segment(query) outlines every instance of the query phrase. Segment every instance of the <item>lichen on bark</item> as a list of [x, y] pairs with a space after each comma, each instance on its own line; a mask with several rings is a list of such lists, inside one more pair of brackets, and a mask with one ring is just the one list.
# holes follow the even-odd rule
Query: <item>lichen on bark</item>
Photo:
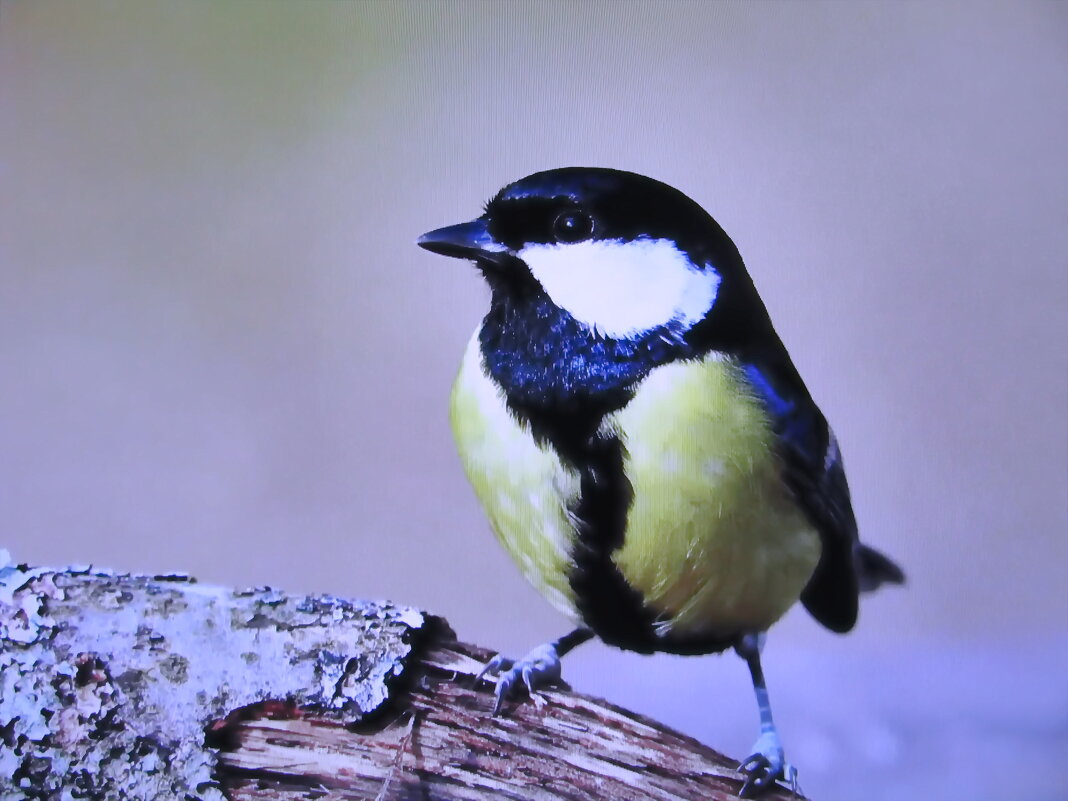
[[423, 614], [414, 609], [383, 602], [350, 601], [330, 596], [293, 596], [267, 588], [235, 591], [201, 585], [186, 575], [136, 576], [85, 567], [56, 570], [14, 565], [0, 550], [0, 799], [222, 799], [213, 777], [215, 753], [204, 745], [205, 727], [237, 708], [269, 699], [283, 699], [304, 707], [343, 710], [355, 721], [379, 708], [389, 697], [389, 684], [404, 672], [415, 634], [425, 625]]

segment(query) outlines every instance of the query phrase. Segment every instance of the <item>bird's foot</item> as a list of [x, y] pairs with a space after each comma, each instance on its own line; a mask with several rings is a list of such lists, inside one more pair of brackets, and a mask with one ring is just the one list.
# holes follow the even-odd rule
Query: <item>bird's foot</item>
[[494, 715], [498, 714], [505, 699], [511, 697], [521, 686], [525, 687], [532, 699], [536, 698], [535, 694], [538, 689], [560, 683], [561, 673], [561, 661], [555, 643], [548, 643], [535, 648], [518, 661], [512, 660], [500, 655], [493, 657], [482, 669], [475, 679], [475, 684], [489, 674], [496, 674]]
[[744, 798], [754, 798], [767, 791], [779, 779], [784, 780], [796, 794], [800, 792], [796, 769], [785, 761], [784, 752], [777, 733], [772, 731], [763, 733], [753, 746], [753, 753], [739, 764], [738, 769], [746, 778], [739, 795]]

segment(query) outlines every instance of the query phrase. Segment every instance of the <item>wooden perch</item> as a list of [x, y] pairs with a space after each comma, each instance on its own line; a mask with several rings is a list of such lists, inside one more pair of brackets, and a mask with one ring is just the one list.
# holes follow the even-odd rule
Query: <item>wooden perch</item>
[[[625, 800], [736, 799], [742, 781], [732, 761], [690, 738], [600, 700], [561, 689], [538, 694], [533, 701], [509, 704], [502, 716], [493, 717], [491, 685], [474, 686], [474, 676], [491, 653], [456, 641], [444, 621], [398, 605], [289, 595], [268, 589], [236, 591], [205, 587], [180, 575], [132, 576], [85, 568], [52, 570], [9, 564], [0, 550], [0, 799], [180, 799], [184, 801], [310, 799], [416, 799]], [[783, 788], [764, 799], [799, 798]]]

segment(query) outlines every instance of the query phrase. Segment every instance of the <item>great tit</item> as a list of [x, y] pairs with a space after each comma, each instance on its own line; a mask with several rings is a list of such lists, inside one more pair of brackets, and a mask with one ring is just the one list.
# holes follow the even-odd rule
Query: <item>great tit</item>
[[451, 394], [451, 422], [463, 465], [497, 537], [526, 577], [579, 628], [517, 661], [496, 657], [486, 669], [498, 673], [495, 710], [521, 684], [532, 690], [559, 677], [561, 655], [595, 635], [610, 645], [643, 653], [705, 654], [733, 648], [749, 664], [762, 724], [752, 755], [742, 762], [743, 795], [756, 795], [781, 778], [794, 779], [775, 728], [760, 661], [764, 633], [799, 599], [820, 623], [835, 632], [848, 632], [856, 623], [859, 592], [904, 580], [893, 561], [859, 542], [839, 445], [781, 343], [734, 243], [712, 217], [684, 193], [635, 173], [599, 168], [563, 168], [533, 174], [503, 188], [474, 220], [425, 233], [417, 243], [433, 253], [473, 261], [492, 290], [489, 311], [469, 342]]

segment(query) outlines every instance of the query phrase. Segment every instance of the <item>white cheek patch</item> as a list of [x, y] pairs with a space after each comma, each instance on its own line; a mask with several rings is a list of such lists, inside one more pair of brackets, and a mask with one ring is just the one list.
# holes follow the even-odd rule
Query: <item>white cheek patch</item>
[[698, 269], [669, 239], [641, 239], [627, 242], [617, 240], [591, 241], [566, 244], [529, 244], [517, 253], [554, 303], [602, 336], [617, 339], [629, 338], [674, 321], [688, 329], [705, 316], [715, 301], [721, 277], [712, 268]]

